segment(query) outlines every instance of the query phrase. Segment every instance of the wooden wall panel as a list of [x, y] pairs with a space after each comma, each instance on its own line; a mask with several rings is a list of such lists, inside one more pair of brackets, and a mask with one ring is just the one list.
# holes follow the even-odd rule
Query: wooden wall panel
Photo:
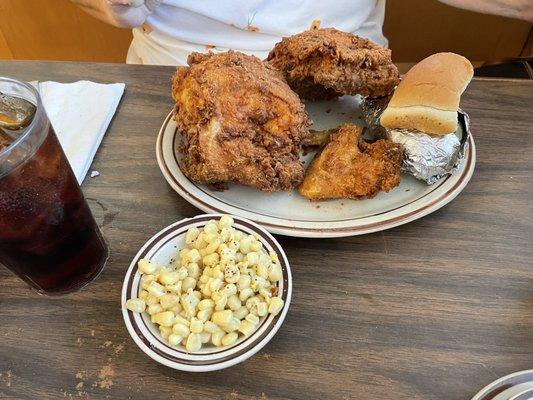
[[0, 59], [12, 59], [13, 55], [8, 44], [7, 43], [3, 34], [1, 30], [0, 31]]
[[[432, 53], [439, 51], [453, 51], [463, 54], [474, 61], [492, 60], [519, 55], [526, 41], [531, 25], [524, 22], [460, 10], [442, 4], [435, 0], [388, 0], [384, 31], [389, 39], [395, 62], [415, 62]], [[0, 58], [118, 62], [124, 62], [131, 35], [131, 30], [111, 27], [87, 15], [68, 0], [0, 0], [0, 14], [3, 18], [0, 27]]]
[[485, 15], [458, 9], [441, 3], [436, 0], [389, 0], [387, 4], [386, 17], [384, 28], [385, 35], [389, 38], [389, 44], [393, 52], [393, 60], [400, 62], [410, 62], [417, 61], [437, 51], [452, 51], [462, 54], [472, 60], [479, 61], [495, 60], [520, 55], [531, 28], [531, 24], [517, 20], [490, 15]]
[[[68, 60], [115, 62], [124, 62], [127, 49], [131, 40], [131, 31], [126, 29], [119, 29], [103, 23], [89, 16], [67, 0], [0, 0], [0, 14], [3, 18], [0, 26], [0, 30], [11, 52], [11, 58], [18, 59]], [[5, 58], [10, 55], [1, 51], [2, 47], [0, 38], [0, 57]]]

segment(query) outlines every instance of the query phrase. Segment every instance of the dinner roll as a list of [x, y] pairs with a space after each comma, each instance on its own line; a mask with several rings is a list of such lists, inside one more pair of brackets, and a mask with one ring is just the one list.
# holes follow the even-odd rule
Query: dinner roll
[[461, 95], [473, 76], [473, 68], [469, 60], [462, 56], [452, 53], [437, 53], [426, 58], [411, 68], [400, 82], [387, 107], [380, 118], [380, 122], [383, 127], [393, 129], [403, 129], [416, 130], [435, 135], [444, 135], [457, 131], [457, 112]]

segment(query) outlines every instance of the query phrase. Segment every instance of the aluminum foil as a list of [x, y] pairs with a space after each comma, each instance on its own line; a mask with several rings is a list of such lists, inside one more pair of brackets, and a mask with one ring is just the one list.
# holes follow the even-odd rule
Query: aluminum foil
[[402, 145], [404, 149], [403, 170], [411, 174], [418, 179], [422, 180], [431, 185], [444, 176], [452, 174], [456, 171], [464, 157], [470, 134], [469, 125], [469, 116], [463, 111], [458, 109], [458, 121], [464, 135], [460, 139], [453, 133], [442, 136], [433, 136], [421, 132], [402, 129], [385, 129], [378, 122], [391, 97], [384, 97], [375, 99], [364, 99], [362, 105], [362, 112], [370, 133], [376, 138], [387, 138]]

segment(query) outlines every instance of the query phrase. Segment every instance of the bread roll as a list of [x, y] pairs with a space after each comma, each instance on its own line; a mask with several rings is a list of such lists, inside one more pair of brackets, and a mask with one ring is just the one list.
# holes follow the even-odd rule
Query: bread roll
[[399, 128], [415, 130], [435, 135], [444, 135], [457, 131], [457, 112], [461, 95], [473, 76], [473, 68], [470, 62], [465, 57], [452, 53], [437, 53], [426, 58], [411, 68], [403, 78], [393, 95], [387, 107], [380, 118], [381, 125], [386, 128]]

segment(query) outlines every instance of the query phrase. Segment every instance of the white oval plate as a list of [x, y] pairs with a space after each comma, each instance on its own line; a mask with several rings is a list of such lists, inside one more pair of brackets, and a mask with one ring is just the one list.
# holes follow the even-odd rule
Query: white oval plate
[[137, 264], [140, 259], [145, 258], [154, 260], [160, 265], [167, 265], [178, 249], [185, 247], [185, 234], [190, 227], [202, 227], [211, 219], [219, 219], [221, 215], [203, 214], [192, 218], [182, 220], [167, 227], [156, 234], [141, 248], [132, 261], [125, 275], [121, 296], [122, 313], [128, 331], [135, 342], [143, 352], [156, 361], [169, 367], [180, 370], [194, 372], [204, 372], [223, 369], [244, 361], [253, 355], [266, 345], [280, 328], [285, 318], [290, 304], [292, 293], [292, 277], [288, 260], [282, 248], [273, 236], [256, 224], [248, 220], [234, 216], [234, 228], [249, 234], [257, 234], [266, 251], [277, 253], [284, 277], [278, 284], [278, 294], [285, 301], [282, 311], [275, 316], [270, 314], [261, 318], [257, 329], [248, 336], [241, 336], [233, 346], [219, 347], [204, 345], [199, 352], [189, 353], [182, 345], [174, 347], [164, 342], [155, 324], [151, 322], [148, 313], [135, 313], [126, 309], [125, 304], [128, 298], [137, 298], [140, 291], [141, 276], [137, 271]]
[[[157, 160], [163, 175], [174, 190], [190, 203], [207, 213], [224, 213], [242, 216], [254, 221], [273, 233], [299, 237], [337, 237], [357, 235], [380, 231], [404, 224], [422, 217], [444, 206], [456, 197], [468, 183], [474, 171], [476, 156], [475, 144], [471, 135], [467, 145], [466, 154], [459, 168], [453, 175], [443, 178], [434, 184], [429, 186], [409, 175], [403, 174], [400, 185], [387, 193], [381, 193], [373, 199], [357, 200], [335, 200], [312, 202], [299, 195], [296, 190], [288, 192], [265, 193], [253, 188], [231, 183], [229, 189], [221, 192], [210, 190], [207, 186], [191, 182], [181, 171], [178, 164], [179, 154], [176, 150], [179, 143], [180, 135], [170, 113], [165, 120], [159, 133], [156, 146]], [[305, 108], [314, 122], [313, 129], [319, 130], [333, 128], [345, 122], [360, 124], [359, 97], [345, 96], [338, 100], [308, 103]], [[307, 166], [314, 154], [309, 154], [302, 158]]]

